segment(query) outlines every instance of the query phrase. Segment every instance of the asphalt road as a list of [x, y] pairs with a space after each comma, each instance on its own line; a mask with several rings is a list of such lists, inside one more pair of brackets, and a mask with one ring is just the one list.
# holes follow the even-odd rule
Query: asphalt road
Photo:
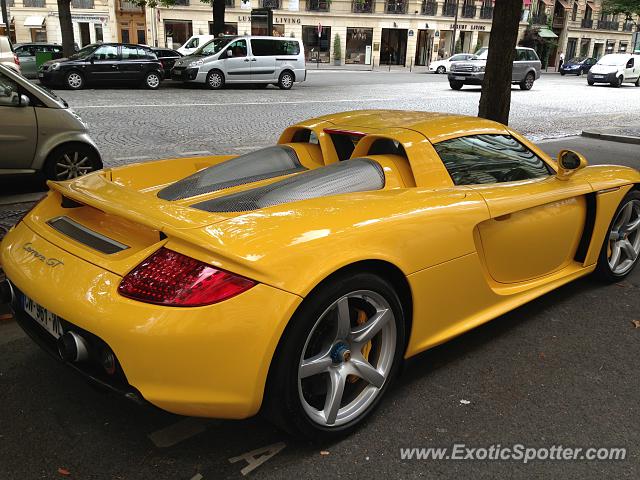
[[[0, 321], [0, 479], [203, 479], [242, 478], [246, 460], [228, 461], [265, 446], [275, 454], [247, 476], [260, 479], [393, 478], [640, 478], [640, 448], [637, 358], [640, 341], [640, 331], [631, 321], [640, 319], [640, 270], [636, 270], [625, 282], [605, 286], [587, 278], [561, 288], [455, 340], [411, 360], [374, 417], [352, 437], [331, 444], [308, 445], [289, 438], [259, 418], [242, 421], [187, 419], [96, 391], [38, 349], [12, 321]], [[158, 92], [120, 89], [61, 92], [89, 123], [109, 166], [194, 152], [239, 152], [274, 142], [282, 128], [294, 121], [332, 111], [355, 108], [414, 108], [475, 113], [480, 91], [451, 92], [442, 76], [390, 72], [336, 73], [323, 71], [310, 74], [310, 81], [287, 92], [238, 88], [216, 92], [167, 84]], [[634, 124], [640, 91], [629, 86], [618, 90], [586, 87], [586, 80], [547, 75], [529, 93], [513, 89], [512, 125], [537, 139], [574, 134], [587, 127]], [[451, 447], [454, 443], [474, 447], [525, 445], [529, 447], [627, 447], [625, 461], [501, 461], [401, 460], [400, 449], [415, 447]], [[639, 146], [572, 137], [541, 142], [542, 149], [554, 155], [564, 147], [582, 151], [591, 163], [619, 163], [640, 167]], [[0, 206], [0, 218], [15, 219], [28, 203]], [[3, 194], [36, 189], [34, 184], [0, 184]], [[451, 286], [451, 301], [464, 301], [464, 293]]]

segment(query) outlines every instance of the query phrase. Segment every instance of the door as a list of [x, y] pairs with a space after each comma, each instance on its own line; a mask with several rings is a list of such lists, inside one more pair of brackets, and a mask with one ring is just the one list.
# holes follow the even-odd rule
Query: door
[[282, 42], [278, 40], [264, 39], [250, 39], [251, 54], [249, 55], [251, 67], [251, 80], [260, 81], [276, 81], [276, 56], [278, 52], [278, 44]]
[[119, 64], [119, 79], [128, 82], [141, 82], [146, 72], [146, 67], [148, 64], [144, 50], [131, 45], [123, 45], [121, 48], [121, 60]]
[[118, 81], [120, 76], [119, 67], [119, 58], [118, 47], [114, 45], [102, 45], [96, 49], [86, 67], [87, 75], [87, 79], [95, 81], [103, 82]]
[[523, 49], [516, 49], [516, 53], [514, 58], [512, 74], [512, 82], [519, 82], [523, 80], [528, 66], [528, 61], [527, 51]]
[[226, 79], [229, 82], [245, 82], [250, 80], [251, 68], [251, 62], [248, 55], [247, 42], [245, 39], [240, 39], [229, 44], [226, 50], [222, 53], [221, 57], [223, 60], [223, 67]]
[[0, 158], [0, 170], [15, 169], [29, 169], [33, 161], [37, 142], [37, 125], [34, 108], [30, 106], [20, 106], [20, 90], [17, 83], [0, 72], [0, 150], [2, 154]]
[[86, 23], [82, 22], [84, 23], [79, 23], [80, 37], [80, 46], [81, 48], [91, 43], [90, 34], [90, 30], [89, 23]]
[[625, 66], [624, 73], [624, 77], [625, 81], [635, 81], [640, 74], [640, 70], [639, 63], [635, 58], [631, 57], [627, 62]]
[[569, 265], [574, 259], [586, 224], [587, 210], [586, 194], [593, 192], [590, 185], [578, 179], [579, 175], [560, 181], [555, 175], [555, 171], [542, 159], [513, 137], [506, 135], [474, 135], [437, 143], [435, 147], [456, 185], [466, 185], [480, 193], [487, 203], [491, 218], [478, 225], [479, 242], [478, 250], [488, 272], [495, 282], [509, 284], [529, 281], [558, 271]]

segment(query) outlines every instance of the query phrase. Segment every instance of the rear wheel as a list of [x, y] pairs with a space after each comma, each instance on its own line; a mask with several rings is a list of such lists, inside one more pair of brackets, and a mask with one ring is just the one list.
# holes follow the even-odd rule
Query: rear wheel
[[535, 80], [533, 73], [529, 72], [525, 77], [521, 83], [519, 85], [521, 90], [531, 90]]
[[278, 82], [278, 86], [280, 89], [287, 90], [292, 88], [295, 79], [293, 73], [289, 71], [285, 71], [280, 74], [280, 76]]
[[156, 72], [150, 72], [145, 76], [144, 85], [146, 88], [154, 90], [159, 88], [161, 80], [160, 75]]
[[59, 181], [68, 180], [85, 175], [93, 171], [101, 169], [102, 165], [99, 157], [96, 151], [90, 146], [80, 143], [70, 143], [59, 146], [50, 153], [45, 163], [43, 170], [44, 177], [49, 180]]
[[380, 277], [369, 273], [352, 273], [337, 278], [321, 286], [307, 299], [296, 313], [282, 338], [271, 368], [265, 407], [265, 412], [271, 420], [289, 433], [315, 440], [324, 440], [346, 435], [363, 423], [376, 407], [396, 375], [403, 356], [405, 333], [402, 307], [393, 287]]
[[436, 73], [438, 74], [442, 74], [446, 73], [446, 68], [444, 66], [440, 66], [436, 69]]
[[624, 198], [617, 209], [600, 253], [596, 270], [596, 275], [604, 281], [615, 282], [627, 277], [637, 264], [640, 253], [640, 191], [631, 191]]
[[223, 73], [218, 70], [213, 70], [208, 73], [206, 80], [206, 84], [209, 89], [213, 89], [215, 90], [223, 88], [225, 83], [225, 79]]
[[450, 81], [450, 88], [456, 90], [461, 90], [464, 84], [463, 82], [457, 81]]
[[640, 87], [640, 75], [634, 84], [636, 87]]
[[79, 72], [75, 71], [70, 71], [66, 76], [66, 84], [69, 88], [74, 90], [78, 90], [83, 88], [85, 83], [83, 75]]

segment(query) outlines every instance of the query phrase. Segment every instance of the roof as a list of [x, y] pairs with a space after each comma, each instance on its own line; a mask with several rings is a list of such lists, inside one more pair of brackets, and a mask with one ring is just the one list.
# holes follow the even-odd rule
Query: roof
[[435, 143], [464, 134], [491, 133], [506, 134], [508, 132], [505, 126], [496, 122], [476, 117], [446, 113], [398, 110], [360, 110], [326, 115], [304, 123], [312, 123], [318, 121], [326, 121], [332, 123], [338, 127], [349, 130], [366, 129], [379, 129], [382, 134], [384, 130], [401, 128], [415, 131], [425, 136], [430, 142]]

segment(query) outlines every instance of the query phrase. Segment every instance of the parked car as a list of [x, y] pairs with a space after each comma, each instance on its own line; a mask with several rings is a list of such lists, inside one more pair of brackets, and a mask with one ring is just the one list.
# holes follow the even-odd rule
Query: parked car
[[15, 53], [11, 42], [9, 38], [5, 36], [0, 36], [0, 65], [3, 65], [19, 73], [21, 72], [20, 66], [20, 62], [18, 57]]
[[169, 76], [170, 72], [174, 65], [176, 61], [184, 56], [178, 51], [166, 48], [151, 48], [160, 62], [162, 63], [164, 70], [166, 76]]
[[155, 54], [149, 47], [132, 44], [105, 43], [88, 45], [70, 57], [45, 62], [38, 71], [38, 77], [43, 84], [49, 86], [61, 86], [76, 90], [84, 88], [87, 84], [114, 83], [140, 84], [150, 89], [157, 89], [164, 76], [164, 70], [162, 64], [157, 58]]
[[193, 35], [181, 46], [176, 50], [183, 55], [187, 55], [191, 54], [204, 45], [215, 38], [213, 35]]
[[52, 54], [52, 59], [58, 59], [63, 57], [63, 50], [62, 46], [58, 44], [40, 43], [29, 43], [25, 44], [19, 44], [14, 47], [15, 52], [20, 61], [21, 71], [22, 75], [28, 78], [38, 78], [38, 69], [36, 63], [36, 54], [39, 52], [46, 52]]
[[299, 39], [292, 38], [257, 36], [245, 36], [241, 37], [227, 37], [217, 38], [204, 45], [193, 54], [176, 61], [171, 77], [175, 80], [205, 84], [209, 89], [222, 89], [226, 83], [254, 83], [266, 85], [273, 83], [283, 89], [290, 89], [295, 82], [306, 81], [306, 71], [303, 42]]
[[[583, 155], [563, 149], [555, 160], [508, 126], [475, 117], [425, 112], [370, 110], [328, 114], [287, 127], [274, 145], [242, 155], [171, 159], [119, 167], [68, 182], [52, 182], [51, 193], [6, 234], [0, 247], [0, 262], [8, 280], [0, 284], [0, 303], [9, 303], [19, 326], [42, 348], [74, 371], [130, 400], [145, 401], [172, 413], [192, 416], [242, 419], [261, 413], [290, 434], [325, 442], [353, 432], [379, 407], [408, 359], [575, 280], [592, 274], [607, 284], [625, 281], [640, 261], [640, 173], [635, 168], [611, 165], [588, 166]], [[551, 300], [593, 292], [563, 288]], [[79, 384], [65, 380], [58, 386], [71, 398]], [[637, 292], [628, 293], [633, 304], [637, 313]], [[28, 387], [33, 380], [27, 377], [18, 380]]]
[[569, 60], [562, 64], [559, 70], [560, 74], [563, 76], [567, 74], [574, 74], [579, 76], [585, 73], [588, 73], [592, 66], [596, 64], [597, 59], [590, 57], [576, 57]]
[[429, 71], [434, 72], [439, 74], [443, 74], [450, 70], [451, 63], [457, 61], [470, 60], [475, 58], [475, 54], [456, 54], [446, 59], [438, 60], [430, 63], [428, 69]]
[[640, 86], [640, 55], [636, 54], [608, 54], [599, 59], [597, 63], [592, 67], [588, 74], [587, 81], [590, 86], [596, 83], [608, 83], [614, 87], [619, 87], [624, 83], [633, 83], [637, 86]]
[[[534, 49], [523, 47], [516, 47], [515, 55], [512, 70], [512, 83], [519, 85], [522, 90], [530, 90], [537, 79], [540, 78], [541, 70], [541, 62]], [[482, 85], [488, 53], [488, 48], [474, 59], [466, 61], [452, 63], [448, 77], [451, 89], [458, 90], [465, 85]]]
[[0, 175], [42, 173], [44, 177], [54, 180], [67, 180], [102, 168], [102, 162], [97, 147], [88, 134], [87, 126], [76, 112], [70, 109], [64, 100], [39, 86], [32, 83], [11, 69], [0, 64], [0, 153]]

